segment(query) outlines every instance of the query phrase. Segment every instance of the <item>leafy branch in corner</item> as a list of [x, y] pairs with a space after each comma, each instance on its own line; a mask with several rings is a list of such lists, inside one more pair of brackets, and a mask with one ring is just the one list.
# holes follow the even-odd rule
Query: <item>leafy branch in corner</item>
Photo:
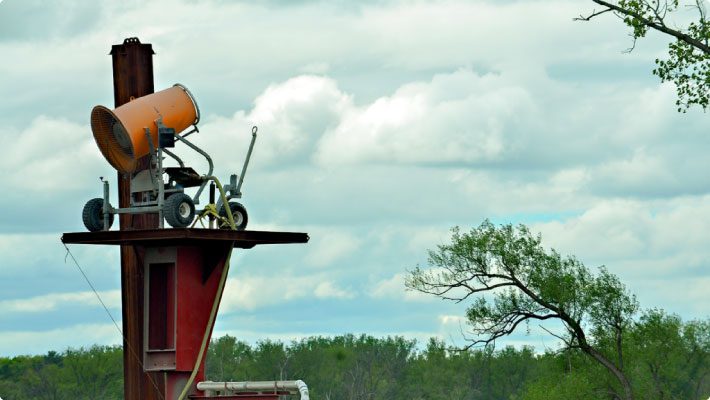
[[[631, 30], [630, 35], [634, 42], [629, 51], [633, 50], [637, 39], [645, 37], [649, 30], [654, 30], [670, 36], [675, 40], [668, 44], [668, 59], [655, 59], [656, 67], [652, 72], [664, 82], [669, 81], [675, 84], [677, 92], [676, 104], [678, 112], [686, 112], [691, 105], [698, 105], [706, 111], [710, 103], [710, 24], [708, 23], [704, 0], [694, 0], [682, 7], [679, 0], [621, 0], [615, 1], [591, 0], [595, 3], [603, 7], [600, 11], [594, 10], [588, 15], [581, 15], [573, 20], [589, 21], [603, 14], [612, 13], [622, 20]], [[683, 8], [689, 8], [695, 11], [695, 18], [684, 26], [677, 27], [669, 22], [670, 15], [677, 15]]]

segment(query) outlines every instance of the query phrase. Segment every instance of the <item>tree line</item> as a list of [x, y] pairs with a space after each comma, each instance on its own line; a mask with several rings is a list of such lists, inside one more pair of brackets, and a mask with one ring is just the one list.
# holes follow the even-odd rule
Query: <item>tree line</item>
[[[429, 251], [428, 265], [408, 271], [405, 287], [457, 303], [464, 303], [469, 345], [463, 348], [450, 348], [435, 337], [425, 344], [401, 337], [376, 338], [365, 334], [307, 338], [289, 343], [267, 340], [251, 345], [228, 335], [212, 341], [206, 360], [206, 378], [215, 381], [284, 380], [302, 379], [308, 383], [314, 399], [374, 400], [379, 399], [456, 399], [467, 400], [610, 399], [706, 400], [710, 394], [710, 319], [686, 321], [661, 309], [640, 310], [638, 302], [621, 281], [603, 267], [594, 272], [573, 256], [565, 256], [542, 245], [542, 238], [523, 225], [494, 225], [488, 220], [466, 232], [454, 227], [450, 242]], [[0, 358], [0, 397], [11, 399], [69, 399], [122, 398], [122, 353], [119, 347], [96, 346], [86, 349], [70, 349], [60, 353], [51, 351], [44, 355]], [[528, 347], [495, 349], [501, 339], [534, 323], [560, 342], [559, 348], [537, 352]]]
[[[223, 336], [212, 341], [206, 362], [206, 375], [208, 380], [276, 380], [303, 379], [308, 385], [313, 399], [335, 400], [396, 399], [527, 400], [550, 399], [615, 399], [616, 380], [599, 364], [578, 349], [551, 350], [537, 353], [530, 347], [496, 349], [491, 345], [459, 351], [451, 349], [441, 340], [433, 338], [426, 344], [400, 337], [375, 338], [367, 335], [343, 335], [332, 337], [312, 337], [289, 343], [267, 340], [251, 345], [230, 336]], [[710, 320], [683, 322], [679, 316], [651, 309], [644, 313], [624, 334], [626, 372], [637, 398], [671, 400], [706, 399], [710, 394]], [[123, 399], [122, 350], [116, 346], [94, 346], [41, 355], [0, 358], [0, 396], [5, 400], [40, 399]], [[601, 337], [596, 347], [615, 346], [614, 342]]]

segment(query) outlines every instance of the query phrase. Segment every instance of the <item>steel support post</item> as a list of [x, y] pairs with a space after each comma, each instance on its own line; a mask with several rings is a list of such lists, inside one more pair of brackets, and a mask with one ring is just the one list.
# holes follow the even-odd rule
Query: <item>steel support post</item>
[[[149, 375], [143, 371], [141, 362], [143, 345], [143, 311], [144, 296], [142, 263], [136, 247], [131, 245], [121, 246], [121, 270], [123, 339], [124, 377], [124, 395], [126, 400], [162, 400], [164, 396], [164, 385], [162, 374]], [[121, 44], [112, 46], [110, 54], [112, 58], [114, 96], [115, 108], [134, 99], [154, 92], [153, 67], [152, 58], [154, 54], [151, 44], [143, 44], [136, 38], [128, 38]], [[159, 223], [157, 214], [119, 214], [120, 230], [128, 230], [157, 228]], [[118, 172], [118, 207], [130, 207], [130, 176]], [[149, 160], [143, 159], [138, 170], [147, 168]]]

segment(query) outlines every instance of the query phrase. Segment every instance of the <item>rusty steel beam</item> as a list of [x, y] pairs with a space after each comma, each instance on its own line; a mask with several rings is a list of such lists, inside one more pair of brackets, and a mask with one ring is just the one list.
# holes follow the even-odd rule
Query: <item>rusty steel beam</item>
[[[154, 374], [150, 376], [144, 372], [141, 361], [143, 348], [144, 288], [143, 270], [137, 247], [130, 245], [121, 246], [121, 273], [124, 374], [124, 398], [128, 400], [164, 400], [164, 383], [162, 374]], [[154, 92], [152, 57], [154, 53], [151, 44], [143, 44], [136, 38], [128, 38], [121, 44], [112, 46], [110, 53], [112, 59], [115, 108], [134, 99]], [[125, 231], [139, 229], [157, 228], [159, 223], [157, 214], [123, 214], [119, 216], [120, 229]], [[118, 199], [119, 207], [130, 207], [130, 176], [118, 172]], [[138, 169], [145, 169], [149, 162], [143, 158]]]
[[[113, 45], [109, 54], [112, 56], [114, 97], [115, 107], [119, 107], [133, 99], [154, 93], [152, 56], [155, 54], [151, 44], [143, 44], [136, 38], [127, 38], [121, 45]], [[125, 230], [158, 228], [159, 223], [157, 213], [144, 214], [119, 214], [120, 229]], [[119, 207], [130, 207], [130, 175], [118, 173]], [[150, 157], [143, 157], [139, 162], [139, 166], [137, 172], [148, 167]]]
[[136, 38], [126, 38], [122, 44], [118, 45], [113, 45], [109, 54], [112, 56], [113, 66], [114, 99], [115, 107], [122, 105], [134, 98], [141, 97], [154, 92], [153, 69], [152, 56], [155, 54], [151, 44], [143, 44]]

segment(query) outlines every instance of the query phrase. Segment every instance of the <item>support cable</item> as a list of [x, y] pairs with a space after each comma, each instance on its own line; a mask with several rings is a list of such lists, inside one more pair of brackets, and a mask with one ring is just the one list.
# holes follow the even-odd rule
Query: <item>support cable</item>
[[[98, 292], [84, 271], [81, 267], [73, 254], [70, 250], [66, 243], [62, 243], [67, 252], [65, 256], [65, 264], [68, 257], [71, 257], [75, 265], [93, 292], [107, 314], [112, 321], [122, 339], [125, 345], [144, 371], [144, 366], [142, 361], [134, 350], [130, 345], [122, 330], [106, 305]], [[148, 373], [144, 372], [147, 376], [158, 394], [162, 400], [166, 400], [165, 399], [153, 377]]]

